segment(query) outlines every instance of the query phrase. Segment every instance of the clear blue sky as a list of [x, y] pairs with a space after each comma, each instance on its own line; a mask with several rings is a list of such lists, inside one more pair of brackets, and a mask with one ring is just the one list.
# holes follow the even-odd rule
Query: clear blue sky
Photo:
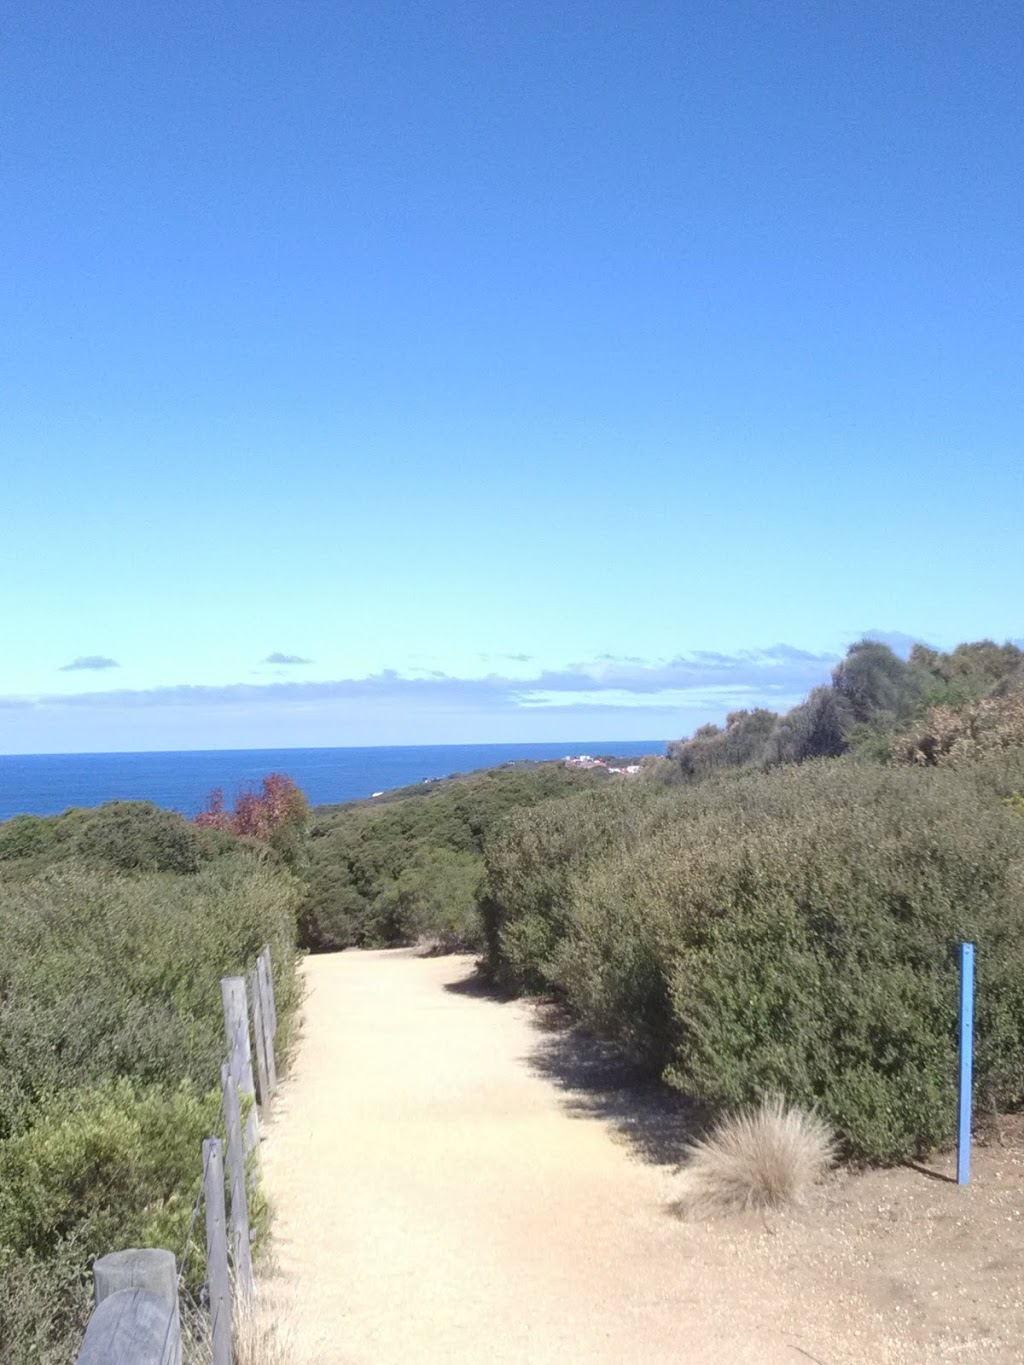
[[2, 539], [4, 645], [0, 657], [0, 752], [674, 736], [745, 701], [787, 705], [828, 674], [831, 657], [866, 629], [901, 631], [938, 643], [1020, 636], [1024, 321], [1022, 189], [1024, 17], [1018, 3], [662, 3], [333, 0], [44, 5], [7, 0], [2, 75]]

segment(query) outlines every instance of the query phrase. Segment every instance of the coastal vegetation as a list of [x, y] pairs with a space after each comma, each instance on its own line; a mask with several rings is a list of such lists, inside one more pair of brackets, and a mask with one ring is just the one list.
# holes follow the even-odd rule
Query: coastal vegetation
[[313, 948], [423, 941], [482, 947], [484, 967], [504, 992], [554, 994], [585, 1024], [715, 1113], [776, 1097], [822, 1115], [848, 1157], [888, 1163], [949, 1144], [955, 1109], [956, 944], [965, 938], [979, 944], [976, 1101], [980, 1118], [1024, 1103], [1024, 652], [1013, 644], [974, 643], [943, 653], [917, 645], [905, 660], [877, 640], [854, 644], [825, 685], [788, 712], [738, 711], [674, 744], [629, 779], [553, 765], [498, 771], [313, 814], [302, 941]]
[[983, 1116], [1024, 1103], [1024, 725], [1024, 656], [1016, 646], [982, 642], [943, 654], [917, 647], [906, 662], [878, 642], [862, 641], [837, 665], [832, 682], [785, 715], [743, 711], [670, 747], [667, 757], [644, 769], [644, 781], [514, 812], [488, 842], [482, 904], [489, 971], [505, 990], [554, 992], [594, 1031], [614, 1039], [666, 1081], [717, 1111], [778, 1095], [822, 1113], [848, 1156], [887, 1163], [949, 1144], [955, 1111], [956, 943], [977, 942], [979, 965], [975, 1071], [977, 1111]]
[[482, 925], [478, 911], [484, 867], [484, 850], [492, 832], [510, 812], [529, 808], [551, 799], [602, 788], [610, 778], [605, 768], [574, 769], [551, 763], [509, 765], [447, 780], [398, 789], [375, 800], [316, 808], [310, 825], [305, 893], [300, 912], [301, 945], [315, 952], [354, 946], [383, 946], [426, 941], [449, 947], [476, 948], [482, 943]]
[[23, 816], [0, 825], [0, 1282], [0, 1365], [56, 1365], [73, 1357], [88, 1310], [87, 1258], [121, 1244], [181, 1246], [195, 1188], [198, 1144], [217, 1119], [222, 1032], [218, 978], [238, 972], [270, 941], [283, 1030], [294, 1008], [294, 951], [415, 943], [479, 951], [482, 968], [504, 993], [553, 995], [583, 1024], [702, 1106], [717, 1124], [697, 1154], [707, 1192], [731, 1184], [730, 1200], [771, 1200], [788, 1170], [797, 1190], [837, 1151], [843, 1157], [887, 1164], [949, 1144], [955, 1112], [956, 945], [965, 938], [979, 945], [974, 1098], [979, 1122], [1024, 1105], [1024, 657], [1018, 646], [980, 642], [943, 653], [917, 645], [906, 659], [867, 639], [852, 646], [826, 685], [786, 713], [744, 709], [673, 744], [629, 775], [556, 763], [517, 764], [311, 811], [292, 782], [275, 775], [229, 810], [218, 793], [194, 822], [146, 803], [120, 802], [45, 819]]
[[[217, 1128], [223, 1035], [219, 978], [242, 970], [268, 941], [272, 947], [279, 1012], [286, 1030], [297, 1000], [293, 969], [300, 882], [268, 840], [195, 824], [146, 803], [117, 802], [48, 819], [23, 816], [0, 825], [0, 1284], [0, 1362], [4, 1365], [65, 1365], [76, 1356], [89, 1310], [89, 1257], [127, 1246], [165, 1246], [181, 1252], [198, 1180], [201, 1139]], [[203, 1257], [194, 1248], [187, 1282], [196, 1290], [202, 1281]]]

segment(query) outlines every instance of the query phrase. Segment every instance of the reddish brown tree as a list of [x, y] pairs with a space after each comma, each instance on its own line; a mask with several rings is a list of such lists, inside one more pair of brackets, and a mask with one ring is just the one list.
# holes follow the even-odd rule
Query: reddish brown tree
[[224, 809], [224, 797], [223, 788], [217, 787], [209, 795], [206, 808], [195, 817], [193, 823], [201, 827], [228, 830], [232, 828], [232, 815]]
[[264, 778], [259, 791], [248, 789], [237, 796], [233, 813], [225, 809], [223, 790], [218, 788], [211, 792], [206, 808], [193, 821], [201, 827], [225, 830], [238, 836], [270, 843], [287, 827], [301, 824], [305, 818], [307, 803], [303, 794], [291, 778], [276, 772]]

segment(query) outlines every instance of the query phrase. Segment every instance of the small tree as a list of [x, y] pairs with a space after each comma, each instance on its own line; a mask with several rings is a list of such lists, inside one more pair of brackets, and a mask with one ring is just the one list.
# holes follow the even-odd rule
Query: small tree
[[234, 813], [225, 809], [223, 790], [218, 788], [211, 792], [206, 808], [195, 819], [196, 825], [230, 832], [239, 837], [263, 842], [273, 847], [290, 866], [297, 868], [304, 858], [309, 809], [305, 796], [292, 779], [284, 774], [276, 773], [264, 777], [259, 791], [249, 790], [241, 792], [236, 800]]

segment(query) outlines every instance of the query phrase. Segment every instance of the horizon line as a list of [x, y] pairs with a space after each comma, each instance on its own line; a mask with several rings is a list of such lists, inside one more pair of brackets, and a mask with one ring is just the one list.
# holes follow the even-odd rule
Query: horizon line
[[229, 746], [216, 748], [162, 749], [125, 749], [0, 752], [0, 761], [6, 758], [65, 758], [119, 756], [140, 756], [158, 754], [178, 755], [228, 753], [297, 753], [347, 751], [366, 751], [386, 749], [451, 749], [531, 747], [535, 746], [558, 747], [586, 745], [595, 746], [653, 744], [664, 746], [670, 742], [667, 738], [647, 739], [617, 739], [553, 741], [549, 740], [481, 741], [464, 741], [453, 743], [414, 744], [341, 745], [270, 746], [264, 747], [242, 746]]

